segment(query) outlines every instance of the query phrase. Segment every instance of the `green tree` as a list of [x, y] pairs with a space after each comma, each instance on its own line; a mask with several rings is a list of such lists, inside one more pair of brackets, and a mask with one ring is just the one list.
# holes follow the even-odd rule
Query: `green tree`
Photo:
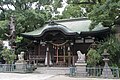
[[[63, 15], [58, 15], [55, 17], [60, 18], [72, 18], [81, 17], [85, 16], [83, 17], [88, 17], [92, 22], [90, 28], [91, 29], [92, 29], [97, 25], [100, 23], [101, 23], [106, 27], [110, 27], [111, 29], [114, 28], [115, 25], [120, 23], [120, 1], [118, 0], [67, 0], [68, 6], [67, 5], [64, 11], [63, 10]], [[85, 12], [80, 9], [83, 9], [87, 12]]]
[[85, 14], [84, 14], [82, 10], [80, 5], [69, 4], [65, 9], [63, 12], [63, 15], [61, 15], [65, 18], [73, 18], [82, 17], [80, 16], [84, 17], [87, 15]]
[[62, 0], [0, 0], [0, 35], [1, 33], [0, 38], [2, 40], [8, 39], [7, 35], [6, 37], [5, 34], [5, 33], [9, 34], [8, 27], [9, 29], [8, 23], [9, 25], [9, 19], [12, 14], [15, 18], [16, 35], [16, 39], [17, 38], [15, 42], [17, 47], [16, 49], [20, 48], [21, 47], [20, 44], [22, 44], [24, 40], [22, 40], [22, 38], [20, 36], [21, 33], [32, 31], [42, 26], [45, 22], [46, 21], [50, 20], [51, 18], [52, 20], [53, 14], [55, 14], [57, 12], [57, 8], [60, 7], [62, 7], [62, 3], [61, 5]]
[[5, 21], [0, 21], [0, 32], [1, 36], [0, 34], [0, 40], [2, 40], [6, 38], [4, 34], [6, 31], [7, 33], [7, 30], [8, 20], [3, 20]]
[[100, 56], [100, 55], [95, 49], [91, 48], [90, 49], [87, 54], [87, 64], [90, 66], [94, 66], [94, 68], [97, 64], [98, 63], [99, 63], [101, 57]]
[[1, 57], [3, 57], [3, 58], [6, 62], [8, 64], [12, 64], [14, 61], [16, 57], [17, 56], [13, 53], [14, 52], [9, 49], [5, 48], [1, 51]]
[[104, 0], [106, 1], [101, 4], [97, 4], [92, 6], [92, 10], [89, 12], [88, 16], [92, 21], [91, 28], [92, 30], [95, 26], [96, 25], [100, 23], [102, 23], [104, 26], [112, 28], [113, 27], [116, 25], [115, 22], [119, 17], [120, 19], [119, 15], [120, 17], [120, 1], [118, 0]]
[[[62, 3], [61, 5], [62, 0], [0, 0], [0, 31], [2, 35], [0, 36], [1, 38], [5, 37], [3, 36], [6, 31], [4, 30], [7, 30], [7, 26], [9, 23], [9, 21], [8, 21], [11, 15], [14, 15], [15, 17], [15, 21], [16, 31], [18, 35], [23, 32], [27, 32], [32, 31], [35, 29], [36, 29], [40, 27], [44, 24], [44, 22], [52, 18], [52, 14], [53, 16], [54, 12], [57, 12], [57, 8], [60, 7], [62, 7]], [[5, 6], [7, 7], [4, 7]]]
[[104, 49], [108, 49], [107, 50], [110, 55], [109, 59], [110, 57], [110, 60], [111, 65], [113, 65], [114, 64], [120, 66], [119, 63], [120, 65], [120, 58], [119, 60], [120, 54], [119, 55], [120, 51], [120, 43], [116, 37], [114, 36], [116, 35], [112, 35], [106, 39], [99, 44], [98, 46], [99, 48], [97, 50], [99, 54], [102, 54], [104, 51]]

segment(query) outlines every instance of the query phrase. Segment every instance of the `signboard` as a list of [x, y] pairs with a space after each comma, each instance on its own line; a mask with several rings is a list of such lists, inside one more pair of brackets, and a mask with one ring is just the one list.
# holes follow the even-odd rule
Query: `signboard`
[[75, 40], [75, 43], [84, 43], [84, 39], [79, 39], [81, 40]]
[[85, 43], [93, 43], [94, 41], [94, 39], [85, 39]]

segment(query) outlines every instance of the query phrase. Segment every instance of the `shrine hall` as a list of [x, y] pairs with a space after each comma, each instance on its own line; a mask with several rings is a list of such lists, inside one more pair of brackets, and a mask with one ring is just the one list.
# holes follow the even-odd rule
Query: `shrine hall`
[[91, 21], [87, 18], [76, 18], [78, 19], [73, 19], [55, 20], [46, 22], [43, 26], [38, 29], [31, 32], [22, 33], [21, 35], [25, 38], [28, 39], [30, 44], [26, 46], [28, 50], [26, 53], [26, 60], [27, 60], [31, 63], [33, 62], [40, 66], [44, 66], [61, 67], [67, 67], [75, 64], [77, 60], [77, 51], [81, 51], [83, 54], [87, 54], [88, 50], [90, 47], [94, 42], [98, 42], [102, 40], [109, 35], [110, 31], [111, 30], [107, 27], [103, 27], [102, 24], [100, 24], [96, 25], [94, 29], [91, 30], [89, 29]]

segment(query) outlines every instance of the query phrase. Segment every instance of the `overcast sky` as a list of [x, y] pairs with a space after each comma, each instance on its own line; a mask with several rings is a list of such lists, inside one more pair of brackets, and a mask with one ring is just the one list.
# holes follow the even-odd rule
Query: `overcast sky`
[[[67, 5], [67, 3], [66, 2], [67, 0], [63, 0], [62, 5], [64, 6], [62, 8], [59, 8], [57, 10], [60, 11], [60, 14], [62, 14], [62, 12]], [[10, 8], [10, 9], [14, 10], [15, 9], [14, 6], [10, 5], [7, 6], [7, 5], [4, 5], [3, 8], [9, 9]], [[32, 4], [32, 8], [35, 9], [37, 7], [35, 6], [36, 5], [36, 2]], [[8, 7], [9, 7], [9, 8]]]

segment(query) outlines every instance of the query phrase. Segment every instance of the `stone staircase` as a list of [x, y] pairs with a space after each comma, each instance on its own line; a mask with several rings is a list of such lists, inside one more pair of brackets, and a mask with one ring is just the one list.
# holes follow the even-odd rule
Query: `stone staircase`
[[35, 71], [35, 72], [43, 74], [54, 74], [55, 75], [59, 74], [66, 75], [64, 74], [69, 74], [69, 67], [38, 67]]

